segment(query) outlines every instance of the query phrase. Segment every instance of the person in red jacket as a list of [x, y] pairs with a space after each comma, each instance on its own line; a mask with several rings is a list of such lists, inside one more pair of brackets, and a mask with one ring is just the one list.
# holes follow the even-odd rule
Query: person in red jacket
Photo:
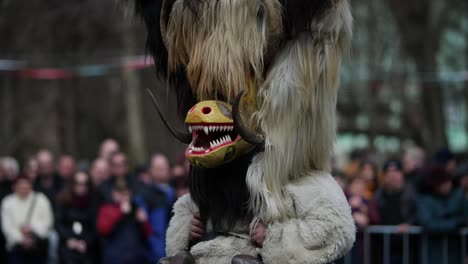
[[148, 239], [152, 232], [145, 209], [145, 205], [142, 199], [132, 195], [132, 191], [125, 182], [116, 182], [112, 190], [113, 203], [104, 203], [99, 210], [97, 222], [97, 227], [99, 234], [103, 237], [102, 246], [102, 263], [122, 264], [141, 263], [151, 263]]

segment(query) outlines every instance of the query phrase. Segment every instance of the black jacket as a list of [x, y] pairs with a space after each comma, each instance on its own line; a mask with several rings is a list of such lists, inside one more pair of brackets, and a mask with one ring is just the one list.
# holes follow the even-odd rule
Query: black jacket
[[[94, 249], [97, 244], [97, 231], [95, 226], [97, 210], [96, 204], [92, 196], [80, 197], [82, 198], [77, 197], [72, 199], [68, 204], [58, 203], [56, 210], [56, 229], [59, 235], [60, 241], [59, 251], [60, 263], [92, 263], [96, 253]], [[83, 240], [87, 243], [87, 252], [83, 254], [75, 250], [72, 250], [67, 247], [67, 239], [72, 239]]]

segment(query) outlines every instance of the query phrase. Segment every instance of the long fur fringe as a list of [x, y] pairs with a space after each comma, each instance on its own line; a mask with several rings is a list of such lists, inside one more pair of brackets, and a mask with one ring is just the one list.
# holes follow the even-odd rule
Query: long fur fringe
[[[228, 101], [233, 98], [246, 87], [250, 78], [256, 79], [253, 81], [261, 82], [264, 71], [264, 55], [269, 45], [270, 36], [278, 36], [277, 31], [282, 30], [280, 8], [279, 3], [275, 0], [266, 7], [262, 1], [244, 0], [226, 0], [222, 1], [200, 1], [198, 8], [203, 10], [202, 14], [194, 12], [193, 8], [188, 8], [184, 1], [175, 1], [167, 29], [168, 55], [169, 71], [175, 71], [182, 66], [186, 65], [188, 80], [198, 100], [203, 100], [217, 98], [223, 98]], [[265, 16], [259, 16], [268, 7], [270, 19]], [[271, 4], [276, 2], [276, 8], [269, 8]]]
[[266, 138], [266, 151], [256, 156], [248, 172], [247, 182], [251, 193], [251, 207], [256, 214], [266, 221], [282, 219], [286, 218], [286, 198], [283, 190], [287, 184], [303, 177], [309, 172], [315, 170], [329, 170], [331, 157], [335, 139], [335, 118], [337, 89], [339, 85], [339, 77], [341, 57], [347, 46], [351, 33], [351, 16], [347, 0], [338, 0], [335, 4], [319, 22], [315, 20], [311, 27], [314, 31], [300, 36], [288, 44], [277, 58], [264, 83], [259, 95], [263, 103], [260, 109], [254, 116]]

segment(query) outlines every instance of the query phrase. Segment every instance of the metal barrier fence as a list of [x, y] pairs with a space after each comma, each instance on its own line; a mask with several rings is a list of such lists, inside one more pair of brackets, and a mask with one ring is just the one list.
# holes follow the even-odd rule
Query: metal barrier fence
[[[402, 248], [401, 263], [406, 264], [413, 264], [410, 260], [411, 254], [419, 254], [419, 262], [422, 264], [428, 264], [428, 243], [429, 235], [423, 232], [423, 228], [418, 226], [411, 226], [403, 233], [399, 231], [398, 226], [368, 226], [363, 232], [363, 261], [359, 263], [353, 262], [352, 252], [349, 253], [342, 259], [341, 263], [348, 264], [358, 264], [362, 263], [367, 264], [374, 264], [371, 260], [371, 255], [373, 248], [371, 241], [371, 235], [379, 235], [383, 236], [382, 249], [378, 249], [383, 251], [381, 263], [386, 264], [391, 264], [391, 250], [392, 236], [396, 235], [401, 236], [402, 242]], [[460, 264], [465, 263], [467, 255], [466, 255], [468, 228], [464, 228], [459, 231], [460, 247]], [[457, 264], [449, 262], [449, 234], [442, 234], [442, 264]], [[410, 252], [410, 236], [419, 236], [419, 252]]]

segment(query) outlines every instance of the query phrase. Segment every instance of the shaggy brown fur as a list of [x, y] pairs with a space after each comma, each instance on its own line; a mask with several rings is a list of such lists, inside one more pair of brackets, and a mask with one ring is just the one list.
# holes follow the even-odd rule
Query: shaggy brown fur
[[[280, 7], [276, 1], [269, 1], [267, 5], [259, 0], [225, 0], [216, 2], [208, 1], [198, 1], [196, 5], [191, 1], [175, 1], [167, 27], [168, 65], [170, 72], [186, 67], [189, 84], [199, 100], [216, 99], [220, 96], [228, 101], [232, 100], [240, 91], [244, 90], [249, 82], [248, 78], [254, 78], [257, 83], [262, 81], [264, 70], [264, 56], [268, 49], [278, 45], [280, 41], [279, 36], [282, 29]], [[195, 12], [193, 10], [203, 10], [203, 13]]]

